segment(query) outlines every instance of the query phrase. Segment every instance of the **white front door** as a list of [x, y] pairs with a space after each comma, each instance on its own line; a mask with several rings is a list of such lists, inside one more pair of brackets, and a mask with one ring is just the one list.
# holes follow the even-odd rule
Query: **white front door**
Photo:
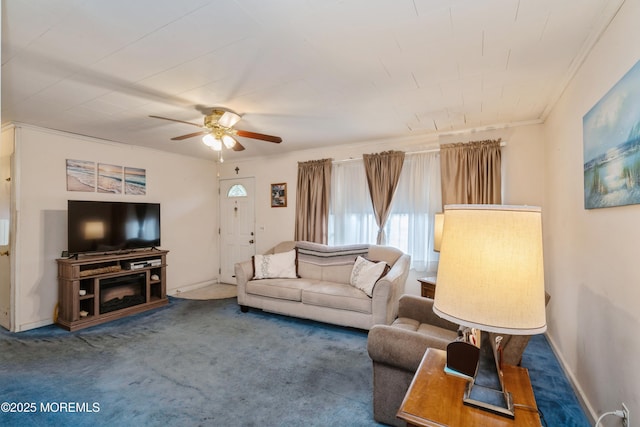
[[220, 266], [220, 281], [223, 283], [236, 284], [234, 267], [235, 263], [249, 260], [255, 253], [255, 185], [254, 178], [220, 179], [220, 249], [221, 255]]

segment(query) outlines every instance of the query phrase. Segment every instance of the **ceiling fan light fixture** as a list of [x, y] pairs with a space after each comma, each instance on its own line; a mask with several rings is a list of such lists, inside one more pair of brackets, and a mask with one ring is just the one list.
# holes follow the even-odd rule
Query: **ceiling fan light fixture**
[[207, 134], [203, 136], [202, 141], [204, 144], [210, 147], [213, 147], [214, 142], [215, 138], [211, 134]]
[[235, 145], [237, 141], [231, 135], [225, 134], [222, 138], [222, 142], [223, 142], [226, 148], [230, 149]]
[[219, 124], [224, 127], [229, 128], [233, 127], [241, 118], [238, 114], [229, 111], [225, 111], [218, 121]]
[[158, 116], [151, 115], [150, 117], [175, 122], [187, 124], [200, 128], [199, 131], [171, 138], [172, 141], [180, 141], [198, 136], [201, 136], [204, 144], [214, 150], [220, 152], [223, 148], [232, 149], [235, 151], [242, 151], [246, 148], [237, 140], [236, 136], [265, 141], [273, 143], [282, 143], [282, 138], [275, 136], [233, 128], [236, 123], [241, 120], [241, 116], [233, 112], [220, 109], [213, 109], [210, 114], [204, 116], [204, 125], [199, 125], [191, 122]]
[[202, 139], [203, 143], [211, 148], [215, 151], [221, 151], [222, 147], [222, 143], [220, 139], [215, 138], [212, 134], [206, 134]]

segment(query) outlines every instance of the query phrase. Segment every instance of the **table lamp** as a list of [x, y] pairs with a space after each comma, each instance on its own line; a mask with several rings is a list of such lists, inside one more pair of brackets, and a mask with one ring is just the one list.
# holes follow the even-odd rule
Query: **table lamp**
[[512, 396], [505, 389], [499, 361], [490, 341], [488, 332], [516, 335], [530, 335], [542, 333], [546, 330], [541, 211], [539, 207], [496, 205], [446, 205], [444, 212], [444, 223], [433, 311], [439, 316], [457, 324], [481, 330], [480, 360], [473, 380], [468, 383], [463, 399], [463, 403], [514, 419]]
[[440, 249], [444, 224], [444, 213], [434, 213], [434, 252], [440, 252]]

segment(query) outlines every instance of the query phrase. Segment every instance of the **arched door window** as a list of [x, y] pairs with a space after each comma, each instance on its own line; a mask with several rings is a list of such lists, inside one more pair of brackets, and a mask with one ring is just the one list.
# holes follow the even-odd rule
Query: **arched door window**
[[247, 191], [245, 187], [241, 184], [234, 184], [234, 185], [230, 187], [227, 193], [227, 198], [247, 197]]

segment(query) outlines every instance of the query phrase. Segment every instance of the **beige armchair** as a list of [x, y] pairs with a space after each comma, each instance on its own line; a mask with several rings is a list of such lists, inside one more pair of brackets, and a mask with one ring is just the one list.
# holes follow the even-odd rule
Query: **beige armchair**
[[[445, 350], [448, 344], [457, 339], [459, 326], [437, 316], [432, 309], [434, 300], [412, 295], [402, 295], [399, 300], [398, 317], [391, 325], [376, 325], [370, 329], [368, 337], [368, 352], [373, 364], [373, 413], [376, 421], [395, 426], [406, 426], [404, 422], [395, 416], [426, 350], [430, 347]], [[518, 336], [502, 335], [502, 362], [508, 364], [519, 365], [524, 351], [529, 340], [530, 336]], [[490, 342], [495, 343], [495, 333]], [[550, 296], [546, 294], [547, 304]]]
[[445, 349], [448, 344], [457, 338], [458, 326], [439, 317], [432, 311], [433, 300], [413, 295], [402, 295], [399, 301], [398, 318], [390, 325], [376, 325], [370, 329], [368, 337], [368, 352], [373, 364], [373, 413], [376, 421], [395, 426], [405, 426], [405, 422], [396, 418], [396, 414], [427, 348]]

